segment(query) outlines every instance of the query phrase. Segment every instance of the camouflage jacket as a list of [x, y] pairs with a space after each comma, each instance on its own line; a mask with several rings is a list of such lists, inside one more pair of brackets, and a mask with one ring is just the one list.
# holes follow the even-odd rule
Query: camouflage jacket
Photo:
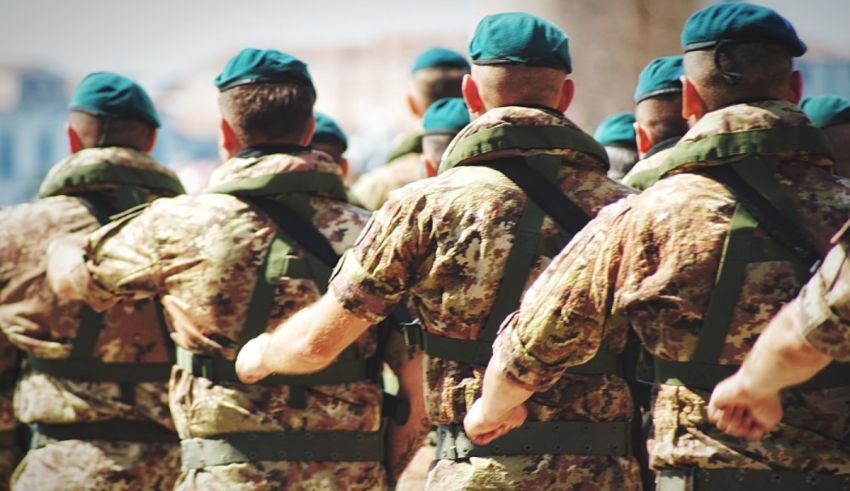
[[[107, 194], [119, 188], [121, 194], [140, 193], [143, 201], [174, 193], [138, 187], [127, 189], [123, 169], [147, 171], [164, 180], [176, 182], [176, 176], [145, 154], [126, 148], [92, 148], [77, 152], [51, 169], [42, 186], [41, 196], [49, 195], [32, 203], [18, 205], [0, 212], [0, 277], [0, 327], [15, 346], [27, 353], [42, 358], [67, 358], [77, 334], [84, 302], [59, 299], [47, 285], [45, 277], [45, 253], [50, 242], [69, 234], [92, 232], [99, 227], [98, 221], [79, 200], [66, 194], [96, 190]], [[143, 383], [136, 387], [135, 406], [130, 406], [121, 401], [118, 384], [81, 382], [58, 378], [39, 372], [26, 372], [17, 387], [15, 406], [17, 417], [25, 423], [39, 422], [60, 423], [97, 421], [115, 418], [130, 419], [151, 419], [169, 428], [173, 427], [168, 409], [165, 383]], [[93, 357], [108, 362], [168, 363], [169, 354], [153, 303], [148, 300], [129, 299], [112, 307], [104, 316], [105, 322], [95, 346]], [[108, 178], [86, 183], [68, 177], [79, 171], [87, 171], [94, 168], [115, 172], [114, 181]]]
[[648, 173], [645, 171], [651, 171], [657, 168], [667, 160], [678, 138], [671, 139], [661, 142], [653, 147], [644, 157], [635, 164], [623, 178], [621, 182], [629, 186], [639, 190], [645, 190], [655, 182], [646, 182]]
[[361, 176], [350, 189], [351, 195], [368, 209], [377, 210], [386, 202], [390, 193], [395, 190], [424, 177], [424, 166], [420, 153], [408, 153], [392, 161]]
[[[248, 306], [258, 273], [278, 227], [267, 215], [235, 195], [212, 193], [159, 200], [145, 210], [123, 217], [89, 237], [87, 268], [94, 284], [85, 294], [89, 304], [103, 306], [128, 298], [149, 298], [158, 295], [179, 305], [194, 323], [192, 329], [179, 329], [174, 334], [175, 343], [194, 353], [234, 359], [237, 353]], [[381, 388], [373, 381], [309, 387], [306, 396], [306, 410], [287, 406], [288, 385], [245, 385], [234, 382], [212, 383], [179, 368], [172, 375], [170, 398], [175, 425], [181, 438], [205, 437], [228, 432], [298, 430], [377, 431], [380, 427]], [[335, 177], [342, 189], [340, 168], [325, 153], [305, 150], [294, 153], [243, 153], [221, 165], [210, 178], [211, 189], [247, 180], [303, 173], [317, 173]], [[367, 212], [327, 195], [292, 189], [273, 198], [282, 198], [288, 194], [305, 196], [314, 211], [311, 221], [339, 255], [352, 245], [369, 217]], [[312, 279], [298, 279], [281, 277], [266, 328], [270, 330], [320, 297], [320, 290]], [[292, 477], [314, 471], [304, 462], [280, 462], [267, 465]], [[356, 343], [362, 357], [369, 357], [375, 350], [374, 333], [368, 332]], [[351, 463], [359, 469], [368, 465], [374, 480], [383, 479], [381, 467], [372, 463]], [[294, 245], [292, 253], [303, 258], [303, 249]], [[333, 471], [327, 464], [322, 472]]]
[[794, 329], [818, 350], [838, 361], [850, 362], [850, 262], [847, 255], [850, 250], [850, 220], [833, 239], [835, 245], [815, 274], [803, 288], [798, 296], [787, 308]]
[[[602, 210], [556, 259], [532, 291], [541, 293], [527, 296], [518, 315], [511, 319], [496, 342], [496, 350], [504, 352], [508, 373], [527, 388], [544, 391], [558, 382], [566, 368], [587, 361], [607, 339], [622, 339], [631, 325], [653, 356], [682, 362], [692, 358], [736, 203], [724, 186], [693, 171], [707, 166], [728, 164], [729, 160], [687, 162], [667, 172], [659, 182], [646, 191]], [[850, 388], [787, 391], [786, 416], [779, 428], [755, 444], [724, 435], [708, 422], [704, 412], [708, 394], [675, 385], [657, 386], [653, 415], [653, 433], [648, 444], [653, 468], [694, 467], [776, 468], [833, 473], [850, 473], [850, 456], [847, 445], [850, 415], [842, 409], [850, 400]], [[830, 174], [831, 160], [826, 156], [800, 151], [778, 153], [777, 177], [799, 209], [803, 225], [822, 251], [850, 212], [850, 191]], [[726, 364], [740, 363], [769, 319], [798, 292], [799, 285], [790, 263], [783, 261], [749, 263], [719, 362]], [[776, 100], [732, 106], [708, 114], [686, 134], [677, 146], [697, 145], [712, 135], [811, 126], [796, 106]]]

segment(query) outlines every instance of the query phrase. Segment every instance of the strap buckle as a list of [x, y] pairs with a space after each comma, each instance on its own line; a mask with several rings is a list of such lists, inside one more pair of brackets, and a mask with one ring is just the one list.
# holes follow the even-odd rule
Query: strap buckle
[[401, 331], [403, 335], [405, 343], [408, 347], [415, 347], [424, 348], [424, 342], [423, 327], [419, 319], [416, 319], [411, 322], [401, 324]]

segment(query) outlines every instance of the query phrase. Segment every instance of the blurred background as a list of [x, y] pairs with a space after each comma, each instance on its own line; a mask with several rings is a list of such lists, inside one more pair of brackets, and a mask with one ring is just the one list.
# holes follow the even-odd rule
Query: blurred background
[[[217, 165], [217, 93], [212, 81], [227, 60], [243, 47], [274, 48], [297, 55], [308, 63], [318, 91], [317, 109], [333, 116], [350, 136], [348, 156], [355, 174], [383, 163], [396, 135], [415, 129], [416, 122], [407, 111], [405, 97], [412, 61], [420, 51], [436, 45], [466, 53], [466, 43], [479, 18], [491, 12], [522, 10], [540, 15], [561, 26], [570, 39], [578, 95], [566, 114], [590, 133], [602, 118], [614, 112], [633, 109], [632, 94], [638, 73], [652, 57], [680, 53], [679, 34], [686, 17], [711, 0], [426, 0], [309, 0], [174, 1], [170, 0], [3, 0], [0, 15], [0, 207], [32, 198], [45, 172], [68, 152], [64, 128], [68, 96], [80, 79], [90, 71], [113, 70], [139, 81], [151, 94], [164, 121], [154, 156], [178, 172], [192, 191], [202, 189], [211, 170]], [[850, 0], [759, 0], [752, 2], [774, 8], [791, 20], [810, 49], [797, 63], [804, 76], [806, 95], [832, 93], [850, 97]]]

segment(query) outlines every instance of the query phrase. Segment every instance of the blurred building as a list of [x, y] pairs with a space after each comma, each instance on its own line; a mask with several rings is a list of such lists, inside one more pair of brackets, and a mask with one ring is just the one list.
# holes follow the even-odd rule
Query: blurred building
[[66, 108], [68, 95], [67, 84], [64, 79], [48, 71], [36, 68], [8, 66], [0, 66], [0, 207], [29, 199], [34, 196], [46, 171], [67, 153], [67, 143], [63, 126], [67, 116]]

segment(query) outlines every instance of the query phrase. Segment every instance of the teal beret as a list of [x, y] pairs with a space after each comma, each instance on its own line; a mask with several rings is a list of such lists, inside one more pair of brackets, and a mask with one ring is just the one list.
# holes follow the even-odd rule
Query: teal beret
[[708, 49], [713, 49], [720, 41], [753, 42], [773, 42], [785, 46], [793, 57], [800, 56], [806, 52], [806, 46], [798, 37], [794, 28], [789, 21], [771, 9], [748, 3], [727, 2], [715, 4], [700, 10], [691, 15], [686, 22], [681, 35], [682, 46], [685, 52]]
[[431, 68], [457, 68], [469, 70], [470, 66], [464, 56], [455, 51], [439, 47], [433, 47], [421, 53], [416, 59], [413, 65], [411, 72], [415, 72], [422, 69]]
[[316, 112], [315, 115], [316, 121], [316, 125], [312, 140], [314, 142], [336, 142], [341, 143], [344, 151], [348, 148], [348, 143], [347, 138], [345, 134], [335, 121], [328, 116], [322, 113]]
[[611, 116], [603, 120], [597, 128], [594, 137], [598, 142], [604, 146], [623, 146], [636, 149], [636, 145], [634, 124], [636, 120], [633, 113], [623, 112]]
[[838, 96], [830, 95], [819, 95], [806, 98], [801, 103], [801, 108], [811, 120], [816, 127], [822, 128], [837, 124], [850, 123], [850, 99]]
[[557, 68], [570, 73], [572, 69], [567, 36], [559, 28], [545, 20], [527, 13], [514, 12], [496, 14], [484, 17], [477, 26], [469, 46], [469, 52], [473, 63], [477, 65], [520, 64]]
[[251, 48], [246, 48], [229, 60], [222, 71], [215, 79], [215, 86], [222, 92], [238, 86], [254, 84], [285, 83], [295, 81], [302, 82], [315, 92], [313, 84], [306, 64], [294, 56], [275, 50], [262, 50]]
[[157, 113], [150, 98], [143, 88], [133, 81], [119, 74], [108, 72], [95, 72], [86, 76], [77, 87], [71, 97], [69, 105], [70, 110], [80, 111], [97, 116], [111, 116], [139, 120], [158, 128], [160, 123]]
[[668, 56], [654, 59], [643, 69], [639, 76], [634, 96], [636, 104], [646, 99], [669, 93], [683, 92], [680, 78], [684, 73], [682, 56]]
[[470, 123], [470, 116], [467, 106], [462, 98], [442, 98], [430, 105], [424, 114], [423, 119], [423, 126], [425, 135], [434, 134], [456, 134], [462, 129]]

